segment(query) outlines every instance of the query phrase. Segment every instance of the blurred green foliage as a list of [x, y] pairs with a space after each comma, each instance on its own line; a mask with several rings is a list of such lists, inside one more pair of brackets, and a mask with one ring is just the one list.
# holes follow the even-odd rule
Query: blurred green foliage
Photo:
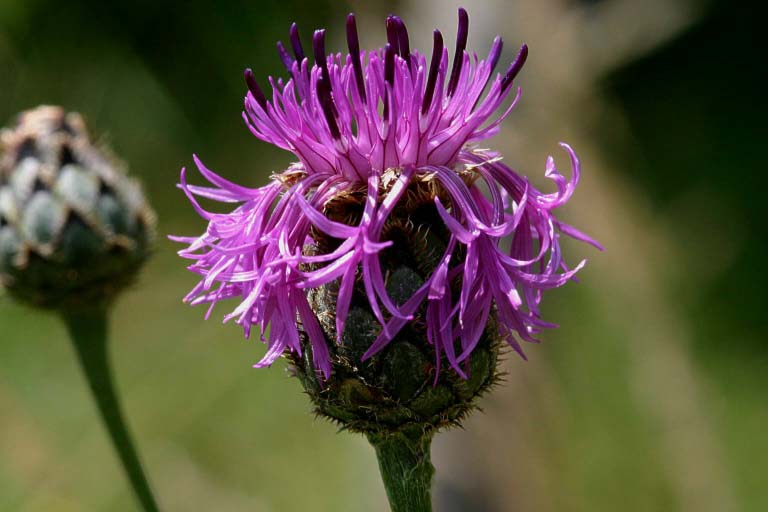
[[[768, 136], [768, 104], [765, 100], [764, 65], [758, 60], [765, 49], [762, 24], [768, 12], [764, 3], [748, 3], [736, 6], [727, 1], [715, 5], [705, 19], [685, 34], [647, 57], [622, 69], [607, 81], [610, 90], [617, 95], [630, 123], [633, 137], [632, 144], [604, 145], [621, 150], [614, 157], [651, 200], [661, 214], [674, 213], [671, 225], [680, 241], [692, 249], [684, 256], [691, 267], [678, 275], [675, 283], [693, 318], [697, 318], [697, 338], [704, 349], [742, 358], [747, 355], [768, 370], [768, 347], [765, 343], [768, 318], [765, 308], [768, 303], [768, 280], [755, 264], [768, 259], [768, 239], [765, 235], [768, 203], [762, 191], [768, 190], [768, 175], [763, 168], [764, 141]], [[706, 268], [719, 256], [713, 252], [728, 253], [727, 269], [714, 276]], [[694, 198], [709, 201], [684, 201], [691, 190], [702, 193]]]
[[768, 10], [763, 2], [714, 2], [705, 18], [682, 36], [647, 57], [622, 69], [606, 82], [608, 89], [619, 99], [629, 121], [633, 139], [613, 145], [610, 137], [604, 147], [617, 149], [612, 156], [649, 199], [659, 222], [667, 222], [683, 254], [681, 266], [669, 272], [668, 288], [684, 308], [694, 330], [694, 352], [708, 379], [710, 407], [718, 410], [719, 428], [726, 446], [728, 469], [732, 473], [745, 510], [761, 510], [768, 506], [768, 459], [757, 455], [768, 453], [764, 434], [768, 421], [768, 402], [764, 401], [768, 378], [768, 313], [768, 278], [759, 266], [768, 259], [767, 201], [768, 177], [763, 164], [767, 132], [768, 104], [765, 100], [763, 56], [767, 47], [763, 26]]

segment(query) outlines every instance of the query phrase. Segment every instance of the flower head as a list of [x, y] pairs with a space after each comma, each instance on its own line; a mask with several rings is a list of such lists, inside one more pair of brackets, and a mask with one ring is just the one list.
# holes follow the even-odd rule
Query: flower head
[[[460, 8], [456, 49], [452, 61], [437, 29], [431, 58], [410, 49], [407, 29], [399, 17], [389, 16], [386, 22], [387, 45], [377, 51], [360, 51], [354, 15], [347, 17], [348, 55], [326, 54], [324, 30], [313, 33], [311, 58], [306, 55], [295, 23], [290, 30], [291, 53], [279, 42], [277, 50], [290, 76], [287, 80], [270, 78], [271, 99], [262, 91], [250, 69], [244, 72], [248, 88], [243, 118], [255, 137], [292, 152], [299, 161], [256, 190], [236, 185], [209, 170], [195, 157], [195, 164], [212, 187], [189, 185], [182, 169], [181, 186], [200, 215], [210, 223], [200, 237], [174, 239], [190, 244], [179, 254], [194, 261], [189, 268], [203, 277], [186, 298], [194, 305], [238, 297], [242, 301], [225, 319], [235, 319], [248, 332], [256, 325], [269, 349], [257, 367], [269, 365], [288, 350], [298, 356], [310, 348], [313, 367], [328, 379], [334, 358], [328, 338], [343, 342], [351, 310], [363, 304], [379, 327], [360, 355], [363, 362], [376, 356], [409, 324], [424, 334], [434, 353], [435, 380], [439, 377], [442, 359], [462, 378], [468, 378], [469, 360], [492, 319], [500, 337], [522, 355], [519, 340], [532, 341], [541, 329], [554, 326], [540, 317], [541, 291], [563, 285], [583, 267], [584, 260], [571, 269], [563, 260], [558, 238], [563, 234], [596, 245], [594, 241], [553, 216], [553, 211], [570, 199], [579, 180], [579, 161], [572, 149], [563, 143], [572, 168], [570, 181], [560, 174], [550, 156], [544, 174], [555, 183], [556, 192], [542, 193], [502, 162], [498, 154], [473, 145], [494, 135], [521, 95], [513, 84], [529, 53], [524, 45], [506, 70], [496, 73], [503, 41], [497, 36], [486, 60], [466, 51], [468, 14]], [[231, 213], [221, 214], [203, 210], [197, 196], [238, 205]], [[419, 271], [399, 287], [393, 274], [412, 267]], [[334, 302], [330, 313], [322, 307], [323, 300]]]

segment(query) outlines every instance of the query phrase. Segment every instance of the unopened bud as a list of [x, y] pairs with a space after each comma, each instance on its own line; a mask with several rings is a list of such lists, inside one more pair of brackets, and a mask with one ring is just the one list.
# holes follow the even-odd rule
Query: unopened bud
[[0, 283], [16, 298], [37, 306], [59, 309], [77, 309], [99, 301], [108, 301], [129, 284], [148, 255], [154, 235], [154, 214], [145, 199], [138, 183], [128, 177], [117, 162], [92, 144], [81, 116], [76, 113], [67, 113], [59, 107], [43, 106], [20, 114], [16, 127], [3, 130], [0, 136], [2, 155], [0, 162]]

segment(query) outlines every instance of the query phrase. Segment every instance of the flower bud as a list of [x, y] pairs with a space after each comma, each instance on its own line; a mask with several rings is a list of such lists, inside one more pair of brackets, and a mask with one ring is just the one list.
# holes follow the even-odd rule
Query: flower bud
[[116, 161], [91, 143], [81, 116], [76, 113], [67, 113], [59, 107], [42, 106], [19, 115], [16, 126], [2, 131], [0, 135], [2, 154], [0, 161], [0, 283], [17, 299], [41, 307], [68, 310], [84, 308], [96, 301], [108, 301], [129, 284], [148, 255], [154, 235], [154, 214], [145, 199], [138, 183], [128, 177]]

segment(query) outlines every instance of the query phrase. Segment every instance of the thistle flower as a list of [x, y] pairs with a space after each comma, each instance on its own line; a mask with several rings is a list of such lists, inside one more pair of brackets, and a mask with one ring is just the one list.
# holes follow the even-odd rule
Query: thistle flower
[[[534, 342], [540, 330], [555, 326], [540, 317], [542, 291], [564, 285], [585, 265], [566, 266], [558, 240], [563, 234], [599, 247], [592, 239], [554, 217], [554, 210], [569, 201], [579, 181], [580, 163], [572, 148], [561, 143], [572, 165], [570, 180], [559, 173], [551, 156], [546, 160], [545, 175], [555, 183], [555, 192], [543, 193], [501, 161], [501, 156], [476, 144], [495, 135], [521, 95], [513, 83], [529, 55], [524, 44], [506, 70], [496, 73], [503, 41], [497, 36], [486, 60], [466, 51], [469, 16], [460, 8], [456, 48], [452, 61], [437, 29], [431, 58], [411, 50], [406, 26], [396, 15], [386, 18], [387, 45], [375, 51], [360, 51], [354, 15], [347, 17], [348, 55], [325, 53], [325, 30], [315, 31], [312, 40], [313, 61], [307, 57], [295, 23], [290, 30], [291, 54], [281, 42], [276, 46], [290, 78], [270, 79], [271, 99], [263, 92], [250, 68], [246, 70], [245, 123], [256, 137], [293, 153], [298, 160], [260, 189], [246, 188], [218, 176], [195, 157], [196, 166], [212, 187], [190, 185], [182, 168], [180, 187], [209, 226], [203, 236], [173, 239], [189, 244], [179, 254], [194, 261], [188, 268], [203, 277], [185, 299], [192, 304], [211, 304], [235, 297], [242, 301], [224, 320], [236, 319], [248, 336], [255, 325], [269, 350], [256, 367], [268, 366], [286, 353], [319, 413], [340, 422], [345, 428], [366, 433], [376, 448], [393, 507], [404, 510], [428, 510], [428, 499], [404, 480], [419, 481], [423, 492], [431, 477], [428, 448], [433, 431], [458, 422], [497, 378], [496, 361], [502, 342], [524, 357], [520, 341]], [[240, 205], [225, 215], [204, 210], [197, 197]], [[400, 466], [414, 469], [407, 479], [392, 476]]]
[[[339, 280], [335, 320], [335, 341], [341, 341], [356, 283], [361, 280], [371, 311], [383, 329], [363, 355], [363, 361], [383, 350], [426, 302], [426, 327], [437, 366], [443, 353], [456, 373], [466, 378], [462, 364], [470, 357], [493, 309], [503, 339], [522, 355], [518, 338], [530, 342], [542, 328], [554, 327], [540, 317], [541, 291], [563, 285], [583, 267], [585, 260], [570, 269], [563, 260], [559, 240], [561, 233], [600, 247], [587, 236], [555, 218], [552, 211], [569, 201], [579, 181], [580, 162], [568, 144], [561, 144], [569, 157], [573, 174], [569, 181], [559, 173], [551, 156], [547, 160], [544, 174], [556, 184], [555, 193], [542, 193], [504, 163], [498, 154], [474, 145], [496, 134], [503, 119], [511, 112], [521, 93], [512, 86], [529, 53], [524, 44], [505, 73], [493, 74], [502, 51], [502, 38], [496, 37], [486, 60], [466, 51], [468, 15], [461, 9], [456, 49], [452, 66], [440, 32], [435, 30], [432, 58], [410, 50], [406, 25], [396, 16], [387, 17], [387, 45], [378, 51], [360, 51], [354, 15], [347, 17], [348, 55], [326, 54], [324, 29], [313, 33], [314, 64], [306, 57], [295, 23], [289, 31], [293, 57], [280, 42], [277, 50], [291, 77], [287, 81], [271, 79], [272, 101], [268, 100], [249, 69], [244, 72], [248, 87], [243, 118], [254, 136], [291, 152], [300, 160], [260, 189], [238, 186], [211, 172], [195, 157], [198, 169], [214, 188], [187, 185], [184, 169], [180, 185], [209, 226], [204, 236], [178, 239], [190, 244], [181, 254], [195, 261], [189, 268], [205, 277], [186, 298], [195, 305], [241, 296], [242, 302], [226, 319], [236, 318], [248, 334], [255, 324], [265, 333], [269, 325], [268, 353], [257, 366], [268, 366], [287, 350], [301, 354], [300, 331], [306, 334], [313, 350], [313, 366], [327, 378], [332, 372], [325, 336], [309, 306], [307, 293]], [[433, 206], [441, 225], [426, 228], [448, 230], [445, 247], [428, 277], [403, 304], [396, 304], [387, 289], [381, 258], [396, 243], [385, 234], [396, 221], [398, 208]], [[229, 214], [210, 213], [200, 206], [195, 196], [241, 205]], [[460, 280], [460, 293], [450, 293], [451, 282]], [[510, 105], [498, 113], [508, 96], [514, 96]]]

